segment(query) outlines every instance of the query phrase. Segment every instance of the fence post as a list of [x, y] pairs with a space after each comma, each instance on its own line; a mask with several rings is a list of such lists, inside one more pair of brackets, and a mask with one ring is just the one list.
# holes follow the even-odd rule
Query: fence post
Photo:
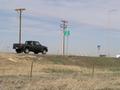
[[92, 77], [94, 77], [95, 71], [95, 66], [93, 62], [92, 69]]
[[33, 74], [33, 61], [32, 59], [31, 65], [30, 76], [30, 80], [32, 78]]

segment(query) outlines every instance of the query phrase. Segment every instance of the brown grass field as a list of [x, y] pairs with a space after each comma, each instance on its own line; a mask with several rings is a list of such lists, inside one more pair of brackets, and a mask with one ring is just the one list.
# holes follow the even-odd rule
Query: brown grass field
[[[0, 53], [0, 90], [120, 90], [120, 59], [111, 58], [95, 57], [90, 57], [72, 56], [66, 56], [46, 55], [38, 55], [30, 54], [26, 55], [24, 54], [4, 53]], [[33, 62], [33, 66], [32, 73], [31, 75], [31, 66]]]

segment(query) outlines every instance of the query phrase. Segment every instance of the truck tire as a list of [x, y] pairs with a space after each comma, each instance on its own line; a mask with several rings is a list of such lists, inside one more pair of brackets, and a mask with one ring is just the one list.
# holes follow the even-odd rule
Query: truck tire
[[16, 49], [16, 53], [22, 53], [22, 50], [20, 49]]
[[38, 52], [34, 52], [34, 54], [38, 54]]
[[42, 54], [46, 54], [47, 52], [47, 50], [45, 48], [42, 52]]
[[24, 52], [25, 54], [29, 54], [29, 49], [27, 48], [25, 48]]

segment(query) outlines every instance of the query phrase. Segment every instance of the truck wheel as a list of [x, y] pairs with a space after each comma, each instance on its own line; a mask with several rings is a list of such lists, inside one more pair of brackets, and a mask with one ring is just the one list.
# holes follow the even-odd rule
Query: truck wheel
[[16, 53], [22, 53], [22, 50], [20, 49], [16, 49]]
[[42, 54], [46, 54], [48, 52], [44, 49], [42, 52]]
[[24, 53], [27, 54], [29, 53], [29, 49], [27, 48], [25, 48]]
[[38, 52], [34, 52], [34, 54], [38, 54]]

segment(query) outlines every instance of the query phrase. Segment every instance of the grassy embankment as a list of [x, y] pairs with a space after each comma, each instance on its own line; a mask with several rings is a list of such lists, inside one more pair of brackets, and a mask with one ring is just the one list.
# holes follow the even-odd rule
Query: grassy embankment
[[[35, 55], [15, 54], [0, 54], [0, 90], [120, 90], [120, 59], [110, 58], [89, 57], [71, 56], [63, 57], [64, 56], [45, 55], [46, 56], [40, 55]], [[32, 77], [33, 78], [29, 79], [31, 67], [31, 63], [33, 62], [33, 68]]]

